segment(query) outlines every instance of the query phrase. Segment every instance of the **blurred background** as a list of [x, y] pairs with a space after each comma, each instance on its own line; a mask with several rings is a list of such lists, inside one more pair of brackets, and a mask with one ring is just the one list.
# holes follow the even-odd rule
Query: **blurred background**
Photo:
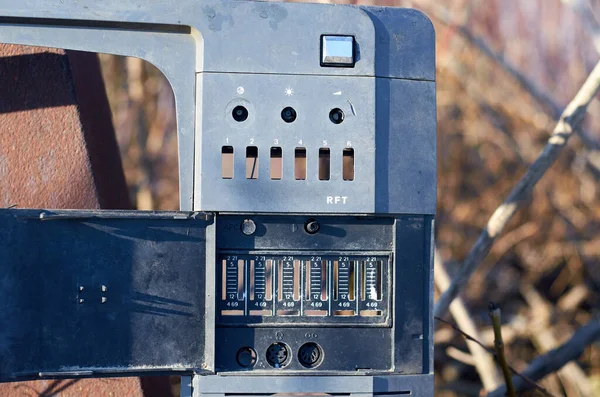
[[[568, 104], [599, 58], [600, 38], [600, 0], [417, 0], [363, 2], [359, 4], [414, 7], [423, 11], [434, 21], [437, 34], [438, 164], [437, 246], [450, 274], [460, 265], [492, 213], [541, 151], [562, 109]], [[469, 315], [477, 327], [480, 339], [486, 346], [494, 346], [487, 306], [491, 300], [502, 308], [506, 351], [509, 362], [520, 371], [536, 356], [559, 345], [600, 311], [600, 103], [596, 99], [589, 108], [584, 135], [574, 137], [519, 212], [470, 281], [463, 297]], [[137, 59], [101, 55], [101, 61], [131, 199], [138, 209], [178, 209], [177, 139], [173, 92], [158, 69]], [[449, 326], [437, 322], [435, 359], [437, 396], [479, 396], [483, 384], [462, 337]], [[589, 346], [581, 359], [545, 379], [540, 383], [554, 395], [600, 396], [600, 344]]]

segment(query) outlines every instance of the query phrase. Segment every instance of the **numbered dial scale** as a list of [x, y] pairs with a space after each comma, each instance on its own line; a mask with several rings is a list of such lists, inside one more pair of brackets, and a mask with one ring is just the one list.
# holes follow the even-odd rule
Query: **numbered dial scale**
[[345, 324], [349, 323], [383, 325], [388, 325], [390, 270], [391, 261], [389, 255], [365, 255], [349, 254], [327, 255], [288, 255], [234, 254], [226, 253], [221, 255], [218, 261], [218, 319], [221, 324], [316, 323]]

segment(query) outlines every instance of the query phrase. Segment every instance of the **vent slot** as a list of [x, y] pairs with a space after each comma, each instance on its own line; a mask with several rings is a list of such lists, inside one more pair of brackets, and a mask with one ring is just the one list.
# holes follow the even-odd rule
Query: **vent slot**
[[[269, 178], [272, 180], [283, 180], [283, 150], [281, 146], [270, 147], [269, 156]], [[246, 179], [257, 180], [259, 175], [259, 148], [256, 146], [247, 146], [246, 149], [245, 171]], [[296, 147], [294, 151], [294, 160], [293, 171], [295, 180], [307, 180], [307, 149], [304, 147]], [[331, 180], [331, 149], [326, 147], [321, 147], [318, 153], [318, 180], [325, 181]], [[222, 179], [234, 179], [234, 150], [233, 146], [223, 146], [221, 152], [221, 173]], [[344, 148], [342, 154], [342, 179], [345, 181], [354, 181], [355, 177], [355, 152], [353, 148]]]
[[283, 169], [282, 148], [280, 147], [271, 147], [270, 152], [270, 178], [273, 180], [281, 180], [282, 178]]
[[258, 179], [258, 166], [259, 162], [258, 153], [258, 147], [254, 146], [248, 146], [246, 149], [246, 179]]
[[294, 169], [294, 176], [296, 180], [306, 180], [307, 170], [307, 153], [306, 148], [300, 147], [295, 148]]
[[319, 180], [330, 180], [330, 148], [319, 148]]
[[223, 146], [221, 155], [222, 175], [222, 179], [233, 179], [234, 175], [234, 150], [232, 146]]
[[343, 151], [343, 181], [353, 181], [355, 176], [355, 169], [354, 152], [354, 148], [345, 148]]

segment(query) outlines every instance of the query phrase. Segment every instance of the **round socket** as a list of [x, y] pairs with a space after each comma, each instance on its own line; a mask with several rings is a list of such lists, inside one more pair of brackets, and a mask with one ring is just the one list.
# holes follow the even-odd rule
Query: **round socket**
[[255, 364], [257, 359], [257, 355], [255, 350], [249, 347], [243, 347], [238, 350], [236, 357], [237, 362], [241, 367], [248, 368], [253, 367]]
[[235, 121], [239, 122], [243, 122], [248, 119], [249, 113], [247, 109], [247, 108], [241, 105], [237, 105], [232, 111], [232, 116]]
[[297, 116], [297, 114], [294, 108], [291, 107], [287, 107], [282, 110], [281, 114], [281, 118], [287, 123], [291, 123], [295, 121]]
[[335, 124], [339, 124], [343, 122], [345, 117], [344, 111], [338, 108], [335, 108], [330, 111], [329, 116], [330, 120]]
[[320, 365], [323, 359], [323, 352], [321, 348], [317, 343], [311, 342], [307, 342], [301, 346], [298, 352], [298, 359], [301, 365], [307, 368], [314, 368]]
[[266, 355], [267, 362], [274, 368], [282, 368], [288, 365], [291, 358], [290, 348], [286, 344], [279, 342], [277, 342], [270, 345], [267, 350]]

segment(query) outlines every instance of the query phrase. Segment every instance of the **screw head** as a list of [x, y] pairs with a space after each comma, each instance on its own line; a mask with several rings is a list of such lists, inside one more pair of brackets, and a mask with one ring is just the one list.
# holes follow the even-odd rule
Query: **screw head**
[[255, 233], [257, 228], [255, 223], [252, 219], [247, 219], [242, 222], [241, 226], [241, 230], [243, 234], [249, 236]]
[[309, 219], [305, 224], [305, 231], [310, 234], [314, 234], [318, 232], [320, 228], [320, 226], [319, 222], [315, 219]]

